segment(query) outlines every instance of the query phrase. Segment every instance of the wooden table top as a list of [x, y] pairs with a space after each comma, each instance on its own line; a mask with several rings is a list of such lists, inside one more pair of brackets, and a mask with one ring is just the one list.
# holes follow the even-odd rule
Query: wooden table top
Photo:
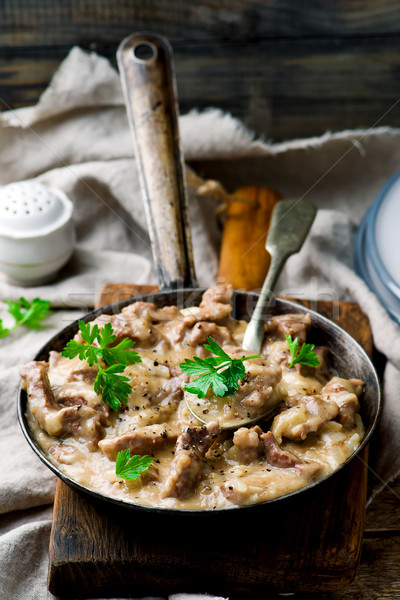
[[[378, 495], [367, 508], [364, 536], [360, 566], [358, 575], [353, 583], [343, 590], [318, 594], [318, 600], [393, 600], [400, 597], [400, 479], [398, 479]], [[314, 594], [296, 594], [295, 600], [316, 600]], [[369, 454], [373, 455], [373, 444]], [[370, 473], [370, 479], [374, 479], [374, 475]]]

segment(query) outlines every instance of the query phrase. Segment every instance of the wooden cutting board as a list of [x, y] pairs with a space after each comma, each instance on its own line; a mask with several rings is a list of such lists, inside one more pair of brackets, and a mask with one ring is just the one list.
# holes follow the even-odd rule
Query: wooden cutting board
[[[58, 481], [50, 543], [49, 590], [60, 598], [81, 598], [158, 595], [165, 596], [174, 592], [200, 592], [240, 598], [265, 598], [266, 589], [281, 592], [325, 592], [345, 587], [355, 578], [360, 557], [364, 521], [367, 484], [367, 448], [358, 457], [326, 482], [291, 499], [264, 507], [255, 507], [225, 514], [209, 514], [207, 518], [184, 514], [176, 516], [132, 510], [101, 502], [80, 493]], [[269, 263], [264, 247], [266, 228], [272, 208], [279, 196], [264, 188], [246, 188], [236, 192], [236, 196], [251, 202], [233, 202], [228, 210], [221, 253], [219, 279], [232, 282], [239, 289], [256, 289], [260, 287]], [[355, 303], [301, 302], [333, 319], [361, 343], [370, 355], [372, 350], [372, 338], [367, 318]], [[153, 291], [154, 286], [134, 286], [126, 284], [109, 284], [103, 288], [99, 305]], [[252, 268], [244, 270], [244, 253]]]

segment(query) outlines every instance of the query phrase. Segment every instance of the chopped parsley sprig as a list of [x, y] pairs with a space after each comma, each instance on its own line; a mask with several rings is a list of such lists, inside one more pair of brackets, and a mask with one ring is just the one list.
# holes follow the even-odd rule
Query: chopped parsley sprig
[[34, 298], [32, 302], [27, 301], [24, 297], [20, 297], [18, 301], [5, 301], [8, 307], [8, 311], [14, 319], [14, 324], [8, 328], [4, 327], [1, 318], [0, 321], [0, 338], [4, 338], [19, 326], [24, 325], [32, 329], [40, 329], [42, 321], [51, 313], [50, 308], [50, 301], [44, 300], [38, 297]]
[[[131, 349], [134, 343], [131, 339], [125, 338], [117, 345], [110, 347], [116, 339], [111, 323], [107, 323], [101, 328], [96, 324], [91, 327], [89, 322], [79, 321], [79, 330], [85, 343], [81, 343], [74, 339], [69, 341], [62, 352], [62, 356], [72, 359], [78, 356], [80, 360], [86, 360], [90, 366], [97, 365], [98, 371], [94, 384], [95, 393], [102, 393], [102, 400], [108, 404], [115, 411], [121, 407], [122, 403], [126, 403], [131, 390], [128, 377], [121, 375], [127, 365], [143, 362], [141, 358], [137, 352]], [[108, 364], [108, 367], [103, 367], [100, 359]], [[93, 345], [95, 341], [99, 345]]]
[[185, 386], [183, 389], [203, 399], [211, 386], [215, 395], [220, 396], [225, 396], [233, 394], [239, 387], [239, 383], [243, 378], [245, 374], [245, 369], [243, 361], [261, 357], [260, 355], [248, 356], [237, 359], [233, 359], [214, 341], [212, 337], [207, 337], [208, 344], [204, 344], [204, 348], [208, 350], [215, 355], [203, 359], [196, 356], [191, 359], [186, 358], [184, 362], [179, 365], [182, 371], [190, 375], [197, 375], [198, 377]]
[[284, 334], [288, 343], [291, 356], [291, 361], [288, 368], [292, 368], [297, 363], [312, 367], [320, 366], [320, 363], [318, 357], [314, 351], [315, 345], [303, 343], [299, 351], [298, 352], [299, 345], [298, 338], [292, 339], [291, 335]]
[[130, 458], [130, 449], [119, 451], [117, 456], [115, 474], [116, 472], [117, 477], [128, 480], [135, 480], [139, 478], [141, 474], [147, 471], [153, 461], [153, 458], [146, 455], [141, 456], [139, 455], [135, 455]]

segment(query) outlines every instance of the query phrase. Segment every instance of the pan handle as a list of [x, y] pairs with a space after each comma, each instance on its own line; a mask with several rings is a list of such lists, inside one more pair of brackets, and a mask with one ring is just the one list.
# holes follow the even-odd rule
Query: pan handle
[[118, 48], [117, 57], [128, 116], [129, 123], [133, 137], [141, 187], [144, 200], [154, 260], [157, 270], [160, 288], [174, 289], [184, 287], [194, 287], [196, 283], [186, 195], [183, 160], [180, 148], [176, 86], [173, 68], [172, 50], [166, 39], [158, 35], [150, 33], [134, 33], [123, 40]]

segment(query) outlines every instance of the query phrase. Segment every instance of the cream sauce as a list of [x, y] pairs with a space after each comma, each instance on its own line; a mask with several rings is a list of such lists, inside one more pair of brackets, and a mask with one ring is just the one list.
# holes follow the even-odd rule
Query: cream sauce
[[[185, 510], [196, 509], [212, 510], [239, 504], [245, 505], [268, 500], [293, 492], [331, 473], [357, 449], [365, 432], [361, 419], [357, 413], [353, 427], [345, 427], [336, 420], [329, 421], [303, 439], [296, 441], [283, 438], [280, 444], [281, 449], [289, 451], [306, 464], [304, 468], [281, 468], [270, 464], [262, 456], [244, 465], [233, 442], [233, 433], [222, 432], [205, 456], [203, 474], [194, 492], [188, 498], [162, 497], [161, 488], [168, 475], [175, 451], [175, 439], [186, 426], [196, 427], [201, 425], [188, 410], [181, 393], [166, 393], [175, 375], [179, 375], [178, 365], [187, 357], [203, 353], [202, 345], [191, 346], [188, 342], [189, 325], [181, 341], [170, 343], [175, 328], [189, 314], [195, 314], [197, 308], [181, 311], [175, 319], [161, 321], [151, 326], [157, 330], [157, 340], [151, 345], [145, 340], [138, 340], [134, 346], [143, 358], [142, 364], [128, 365], [123, 373], [130, 379], [132, 390], [127, 404], [117, 412], [111, 411], [104, 429], [106, 441], [141, 427], [154, 425], [167, 428], [172, 439], [152, 453], [154, 460], [149, 470], [136, 481], [126, 481], [115, 476], [115, 459], [101, 450], [101, 444], [95, 448], [79, 439], [79, 435], [50, 436], [39, 427], [28, 410], [29, 423], [37, 440], [52, 462], [64, 473], [84, 486], [111, 497], [135, 504]], [[96, 408], [103, 404], [100, 396], [93, 391], [93, 374], [86, 362], [77, 359], [69, 360], [54, 352], [47, 372], [56, 401], [65, 397], [82, 397], [87, 405]], [[324, 382], [314, 376], [305, 376], [297, 369], [288, 369], [280, 359], [286, 342], [278, 339], [267, 342], [269, 351], [263, 362], [275, 365], [274, 356], [279, 357], [279, 367], [282, 371], [282, 377], [275, 390], [280, 395], [282, 402], [301, 396], [320, 393]], [[240, 345], [246, 325], [245, 321], [236, 321], [228, 317], [217, 323], [229, 330], [236, 345]], [[260, 426], [266, 433], [272, 424], [260, 422]], [[223, 493], [224, 489], [233, 490], [235, 494]]]

